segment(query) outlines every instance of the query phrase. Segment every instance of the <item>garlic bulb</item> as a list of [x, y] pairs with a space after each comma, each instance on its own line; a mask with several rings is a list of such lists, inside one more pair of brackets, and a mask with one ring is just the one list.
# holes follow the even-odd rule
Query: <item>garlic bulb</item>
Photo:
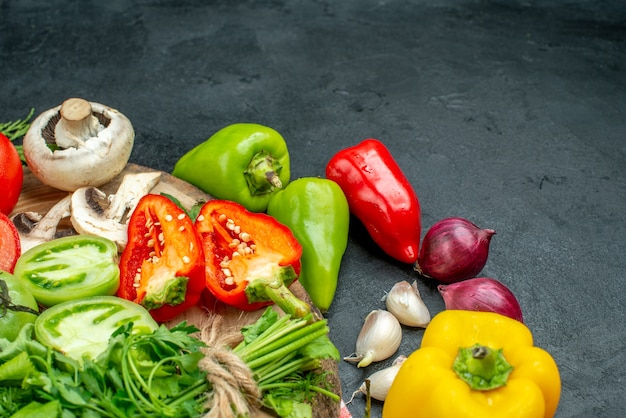
[[374, 362], [384, 360], [390, 357], [396, 352], [400, 345], [402, 337], [402, 331], [401, 326], [397, 318], [389, 312], [384, 310], [379, 309], [370, 312], [365, 318], [365, 322], [360, 332], [356, 342], [356, 352], [348, 357], [344, 357], [344, 361], [354, 362], [358, 362], [357, 367], [365, 367]]
[[[371, 398], [381, 401], [385, 401], [388, 392], [401, 366], [407, 358], [405, 355], [399, 355], [393, 362], [391, 366], [382, 369], [370, 375], [366, 380], [369, 380], [370, 384], [369, 391]], [[356, 392], [353, 393], [351, 398], [347, 403], [351, 402], [354, 397], [357, 393], [362, 393], [367, 396], [367, 385], [364, 381]]]
[[428, 309], [421, 297], [415, 280], [411, 286], [407, 281], [402, 281], [395, 284], [387, 295], [385, 299], [387, 310], [393, 314], [399, 321], [403, 325], [414, 327], [426, 327], [430, 321], [431, 317]]

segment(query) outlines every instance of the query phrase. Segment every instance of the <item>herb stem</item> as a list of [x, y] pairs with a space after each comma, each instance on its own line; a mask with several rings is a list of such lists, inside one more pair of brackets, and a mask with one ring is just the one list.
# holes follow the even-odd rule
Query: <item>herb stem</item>
[[260, 347], [264, 346], [277, 339], [278, 339], [292, 331], [307, 324], [297, 319], [290, 322], [290, 315], [285, 315], [281, 317], [273, 324], [264, 331], [257, 337], [253, 341], [246, 343], [245, 340], [232, 350], [233, 352], [244, 358]]
[[[296, 360], [288, 362], [279, 367], [274, 368], [270, 370], [268, 374], [259, 377], [258, 383], [261, 388], [264, 384], [267, 384], [283, 378], [296, 371], [300, 370], [300, 367], [307, 363], [310, 360], [307, 358], [301, 358]], [[292, 358], [295, 356], [291, 356]]]
[[143, 395], [134, 383], [133, 375], [141, 380], [141, 376], [139, 376], [134, 363], [130, 360], [132, 355], [128, 353], [132, 345], [127, 342], [133, 338], [129, 337], [125, 342], [122, 355], [122, 371], [124, 378], [124, 385], [129, 398], [135, 406], [145, 417], [149, 414], [142, 406], [142, 402], [149, 407], [150, 403]]
[[270, 362], [302, 347], [319, 337], [327, 334], [328, 330], [325, 321], [317, 321], [282, 338], [266, 346], [254, 353], [244, 360], [252, 370]]
[[169, 407], [174, 407], [190, 399], [193, 399], [200, 395], [201, 395], [211, 389], [210, 385], [204, 378], [203, 381], [198, 383], [196, 386], [188, 388], [187, 390], [183, 392], [175, 399], [167, 404]]

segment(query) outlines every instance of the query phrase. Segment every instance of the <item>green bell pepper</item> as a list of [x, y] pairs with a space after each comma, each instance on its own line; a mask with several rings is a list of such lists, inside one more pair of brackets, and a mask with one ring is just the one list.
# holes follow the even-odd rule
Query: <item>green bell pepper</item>
[[347, 246], [350, 215], [347, 199], [339, 186], [333, 181], [321, 178], [303, 177], [292, 182], [284, 189], [276, 193], [271, 199], [266, 212], [291, 229], [293, 234], [302, 246], [301, 267], [299, 281], [308, 293], [315, 306], [322, 312], [326, 312], [332, 303], [337, 286], [341, 262]]
[[248, 210], [254, 212], [264, 212], [273, 194], [288, 184], [290, 179], [290, 161], [287, 146], [283, 137], [273, 129], [262, 125], [250, 123], [238, 123], [224, 127], [209, 138], [182, 156], [175, 165], [172, 175], [192, 184], [218, 199], [234, 201], [242, 205]]

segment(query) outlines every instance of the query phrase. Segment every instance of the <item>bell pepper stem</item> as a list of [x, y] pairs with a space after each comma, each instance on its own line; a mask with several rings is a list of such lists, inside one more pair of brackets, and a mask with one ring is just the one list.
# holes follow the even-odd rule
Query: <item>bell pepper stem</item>
[[513, 368], [503, 355], [502, 349], [494, 349], [480, 344], [476, 344], [470, 347], [460, 348], [458, 354], [453, 363], [453, 369], [459, 378], [466, 382], [472, 390], [491, 390], [506, 385], [509, 375]]
[[248, 167], [244, 172], [245, 177], [250, 191], [253, 196], [270, 193], [274, 190], [283, 186], [279, 176], [282, 166], [280, 162], [267, 151], [262, 150], [253, 156]]
[[292, 283], [297, 277], [292, 267], [280, 267], [278, 271], [268, 277], [260, 277], [250, 280], [245, 290], [249, 303], [271, 300], [287, 314], [294, 318], [301, 318], [311, 312], [311, 307], [292, 293], [286, 283]]
[[295, 296], [284, 283], [280, 283], [280, 286], [273, 283], [265, 287], [265, 292], [266, 296], [279, 306], [284, 312], [294, 318], [301, 318], [311, 312], [309, 305]]

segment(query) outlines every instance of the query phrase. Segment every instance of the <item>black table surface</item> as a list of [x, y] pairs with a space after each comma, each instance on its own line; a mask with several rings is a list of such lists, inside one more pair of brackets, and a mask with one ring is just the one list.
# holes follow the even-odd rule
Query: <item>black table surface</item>
[[[222, 127], [237, 122], [254, 122], [273, 127], [285, 137], [291, 154], [292, 177], [323, 176], [326, 163], [334, 153], [371, 136], [386, 143], [421, 199], [423, 234], [435, 222], [449, 216], [464, 216], [482, 227], [495, 229], [489, 259], [480, 275], [498, 278], [517, 295], [537, 345], [551, 352], [559, 367], [563, 385], [558, 417], [618, 417], [626, 410], [625, 390], [626, 334], [624, 283], [626, 267], [626, 6], [620, 1], [345, 0], [340, 2], [269, 0], [253, 1], [149, 0], [137, 1], [20, 1], [0, 0], [0, 122], [23, 117], [34, 107], [37, 114], [75, 96], [115, 107], [131, 119], [137, 135], [130, 162], [169, 172], [184, 153]], [[383, 297], [395, 282], [416, 280], [432, 315], [445, 308], [433, 282], [418, 277], [411, 266], [391, 260], [373, 244], [360, 223], [353, 219], [348, 247], [343, 259], [336, 298], [328, 314], [332, 338], [344, 357], [352, 353], [366, 313], [384, 306]], [[391, 359], [361, 369], [341, 360], [339, 369], [345, 400], [369, 374], [389, 365]], [[418, 347], [424, 330], [405, 328], [399, 354], [409, 354]], [[363, 416], [365, 397], [359, 396], [348, 406], [355, 417]], [[372, 417], [380, 416], [381, 404], [374, 401]]]

